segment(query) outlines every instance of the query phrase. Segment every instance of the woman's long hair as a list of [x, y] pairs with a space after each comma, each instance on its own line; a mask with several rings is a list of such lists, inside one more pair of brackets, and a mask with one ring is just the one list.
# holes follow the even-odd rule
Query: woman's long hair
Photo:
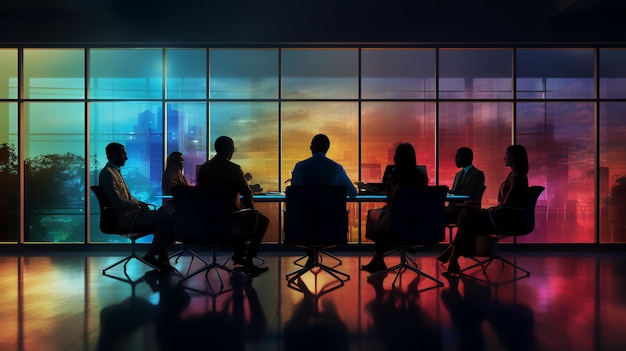
[[173, 152], [168, 155], [166, 162], [166, 167], [165, 171], [170, 177], [172, 181], [172, 184], [175, 184], [188, 186], [189, 185], [187, 180], [184, 176], [182, 170], [182, 162], [179, 161], [183, 158], [183, 154], [180, 152]]
[[529, 165], [527, 152], [524, 146], [520, 145], [510, 145], [506, 151], [512, 156], [513, 160], [513, 169], [517, 172], [528, 173], [529, 169]]

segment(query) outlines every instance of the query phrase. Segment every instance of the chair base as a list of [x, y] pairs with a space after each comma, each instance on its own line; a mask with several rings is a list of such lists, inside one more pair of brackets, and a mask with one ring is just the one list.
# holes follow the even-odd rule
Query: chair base
[[209, 265], [210, 263], [203, 258], [194, 251], [190, 249], [187, 247], [183, 247], [182, 249], [169, 256], [170, 260], [175, 258], [174, 262], [177, 263], [181, 257], [187, 253], [191, 258], [188, 269], [187, 270], [187, 274], [185, 275], [188, 275], [194, 260], [196, 258], [203, 262], [203, 263], [205, 267]]
[[391, 287], [396, 287], [396, 282], [404, 270], [409, 270], [421, 276], [423, 276], [435, 282], [438, 286], [442, 286], [445, 284], [438, 279], [426, 273], [419, 269], [417, 264], [414, 259], [407, 254], [407, 247], [399, 248], [400, 256], [400, 263], [386, 269], [379, 271], [373, 273], [367, 277], [368, 281], [374, 278], [397, 270], [397, 272]]
[[189, 288], [184, 285], [184, 282], [197, 275], [204, 272], [205, 274], [205, 278], [208, 283], [208, 275], [212, 268], [216, 273], [220, 283], [220, 290], [224, 289], [224, 284], [220, 274], [220, 270], [222, 270], [241, 277], [247, 279], [251, 278], [245, 273], [226, 266], [217, 262], [217, 247], [212, 247], [212, 260], [209, 264], [206, 260], [202, 260], [207, 263], [207, 265], [195, 271], [179, 281], [178, 284], [180, 287]]
[[[477, 262], [462, 269], [460, 273], [466, 274], [465, 272], [480, 266], [485, 279], [478, 279], [494, 285], [501, 285], [521, 279], [526, 278], [530, 276], [530, 272], [514, 263], [499, 256], [493, 256], [483, 260], [479, 260], [474, 257], [469, 258]], [[506, 265], [507, 265], [513, 268], [515, 272], [520, 271], [524, 273], [522, 276], [515, 276], [511, 279], [502, 281], [492, 281], [487, 273], [487, 269], [491, 264], [494, 260], [500, 261], [502, 269]]]
[[[319, 249], [313, 249], [315, 258], [313, 263], [309, 265], [302, 266], [302, 268], [286, 275], [286, 280], [288, 281], [288, 285], [295, 284], [298, 278], [315, 268], [319, 268], [321, 270], [326, 272], [339, 281], [341, 287], [343, 284], [350, 279], [350, 275], [347, 274], [333, 268], [322, 263], [320, 258], [322, 253], [328, 253], [327, 251]], [[303, 257], [299, 259], [295, 261], [300, 261]], [[335, 257], [333, 254], [331, 257]]]
[[[135, 246], [135, 242], [138, 237], [127, 236], [131, 241], [131, 246], [132, 250], [131, 255], [126, 257], [103, 269], [103, 275], [132, 283], [135, 283], [142, 280], [134, 280], [128, 275], [127, 270], [127, 265], [133, 258], [153, 269], [154, 270], [159, 271], [161, 269], [148, 262], [142, 257], [136, 255]], [[121, 264], [123, 264], [123, 270], [126, 280], [121, 278], [107, 273], [107, 271]]]
[[[342, 260], [340, 259], [335, 255], [327, 251], [322, 249], [318, 249], [319, 258], [319, 262], [322, 262], [323, 259], [322, 254], [323, 254], [337, 261], [337, 265], [335, 267], [340, 265], [342, 264]], [[306, 254], [299, 258], [294, 261], [294, 265], [295, 264], [301, 267], [305, 267], [305, 264], [298, 263], [304, 259], [308, 259], [309, 256]]]

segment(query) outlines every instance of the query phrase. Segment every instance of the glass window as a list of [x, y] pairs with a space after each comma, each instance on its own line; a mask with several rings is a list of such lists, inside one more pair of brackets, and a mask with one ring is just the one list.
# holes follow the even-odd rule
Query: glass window
[[19, 205], [18, 160], [17, 103], [10, 103], [0, 102], [0, 186], [3, 190], [3, 194], [0, 198], [0, 233], [0, 242], [10, 241], [17, 242], [19, 235]]
[[600, 98], [613, 99], [622, 99], [626, 98], [626, 65], [623, 63], [626, 62], [626, 49], [600, 49], [599, 54], [599, 70]]
[[18, 81], [17, 77], [18, 75], [18, 58], [16, 49], [0, 49], [0, 99], [8, 99], [6, 98], [14, 99], [18, 97], [17, 91]]
[[85, 234], [84, 210], [85, 178], [85, 120], [83, 103], [38, 103], [24, 103], [24, 123], [25, 205], [25, 215], [28, 225], [25, 226], [25, 240], [31, 242], [84, 242]]
[[427, 165], [431, 184], [435, 184], [435, 103], [411, 102], [364, 102], [362, 106], [361, 129], [361, 182], [381, 182], [386, 165], [392, 164], [396, 146], [403, 142], [409, 142], [415, 147], [418, 164]]
[[510, 169], [504, 166], [503, 157], [508, 146], [512, 144], [512, 104], [503, 102], [452, 102], [440, 104], [439, 131], [439, 184], [452, 187], [455, 174], [460, 170], [456, 167], [454, 159], [457, 149], [461, 147], [470, 147], [474, 154], [473, 164], [484, 172], [486, 189], [482, 199], [482, 207], [497, 206], [497, 198], [500, 185], [505, 179]]
[[516, 97], [520, 99], [589, 99], [595, 97], [594, 76], [595, 68], [594, 49], [562, 49], [558, 50], [518, 49], [516, 56]]
[[[156, 197], [161, 194], [161, 180], [164, 167], [163, 122], [163, 115], [160, 102], [100, 102], [90, 104], [91, 127], [89, 138], [91, 145], [90, 166], [91, 184], [98, 184], [99, 171], [107, 164], [105, 146], [111, 142], [117, 142], [126, 146], [128, 160], [121, 171], [132, 195], [139, 200], [159, 206], [162, 200]], [[97, 206], [97, 199], [91, 194], [91, 241], [100, 242], [118, 242], [127, 240], [117, 235], [109, 235], [101, 233], [98, 227], [99, 216]], [[152, 235], [138, 240], [142, 242], [151, 242]]]
[[161, 99], [163, 95], [163, 51], [159, 49], [90, 49], [90, 98], [95, 99]]
[[84, 49], [24, 49], [24, 97], [34, 99], [85, 99], [85, 76]]
[[537, 224], [533, 234], [517, 238], [518, 242], [529, 243], [594, 243], [594, 162], [595, 158], [594, 131], [595, 104], [582, 102], [571, 102], [567, 103], [517, 103], [516, 143], [524, 145], [528, 152], [530, 168], [529, 175], [529, 184], [546, 186], [538, 201], [536, 212]]
[[[210, 156], [215, 156], [214, 142], [217, 137], [224, 135], [231, 137], [234, 141], [237, 151], [233, 156], [232, 161], [242, 167], [243, 172], [252, 174], [251, 184], [259, 184], [266, 191], [279, 191], [281, 183], [278, 177], [279, 146], [278, 141], [278, 104], [274, 102], [216, 102], [210, 104], [209, 142]], [[256, 204], [255, 207], [270, 219], [270, 225], [264, 237], [264, 242], [279, 242], [279, 205], [275, 203]]]
[[358, 51], [354, 49], [284, 49], [282, 53], [282, 98], [287, 99], [353, 99], [358, 97]]
[[207, 96], [207, 72], [206, 49], [166, 49], [167, 74], [166, 85], [167, 99], [205, 99]]
[[210, 97], [214, 99], [278, 99], [278, 49], [255, 49], [245, 50], [223, 49], [211, 49], [210, 54]]
[[[342, 165], [352, 181], [358, 181], [358, 106], [356, 102], [283, 102], [281, 113], [281, 179], [286, 180], [291, 179], [291, 172], [297, 162], [311, 157], [310, 142], [315, 134], [326, 134], [330, 140], [330, 148], [327, 153], [328, 157]], [[350, 215], [349, 223], [350, 227], [349, 242], [355, 242], [359, 240], [359, 228], [360, 222], [358, 208], [354, 205], [349, 205]]]
[[435, 50], [431, 49], [363, 49], [361, 55], [361, 95], [363, 99], [435, 99]]
[[194, 186], [196, 182], [196, 167], [205, 162], [207, 158], [207, 105], [204, 103], [171, 103], [167, 105], [166, 117], [167, 121], [167, 155], [175, 151], [182, 152], [185, 158], [184, 167], [184, 175]]
[[439, 97], [443, 99], [512, 99], [512, 49], [479, 49], [475, 50], [463, 49], [440, 49], [439, 54]]
[[599, 198], [600, 208], [600, 242], [609, 243], [626, 243], [626, 153], [623, 152], [626, 148], [626, 118], [626, 102], [616, 102], [614, 103], [601, 103], [600, 108], [600, 154]]

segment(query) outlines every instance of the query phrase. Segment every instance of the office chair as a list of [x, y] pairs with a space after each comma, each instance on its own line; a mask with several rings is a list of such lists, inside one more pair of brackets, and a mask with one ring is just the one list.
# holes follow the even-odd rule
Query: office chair
[[[505, 264], [522, 271], [526, 274], [524, 277], [528, 277], [531, 272], [501, 257], [498, 251], [498, 244], [499, 240], [513, 236], [520, 236], [527, 235], [534, 231], [535, 225], [535, 209], [538, 198], [545, 189], [543, 186], [529, 186], [527, 201], [524, 209], [519, 209], [524, 211], [524, 216], [523, 225], [514, 230], [502, 231], [497, 231], [485, 237], [477, 237], [475, 256], [469, 256], [478, 262], [460, 270], [463, 272], [474, 268], [480, 266], [484, 272], [494, 260], [499, 260], [503, 268]], [[474, 257], [489, 257], [484, 260], [479, 260]]]
[[[233, 244], [232, 200], [225, 188], [209, 187], [181, 186], [172, 188], [174, 207], [174, 239], [186, 245], [193, 245], [208, 246], [212, 251], [212, 258], [210, 262], [179, 281], [179, 285], [185, 287], [184, 283], [192, 277], [204, 272], [207, 280], [209, 272], [214, 268], [222, 290], [224, 286], [219, 270], [225, 271], [244, 278], [248, 278], [247, 274], [231, 268], [217, 262], [217, 251], [219, 247]], [[240, 211], [256, 211], [253, 209], [244, 209]]]
[[445, 222], [443, 214], [448, 186], [428, 186], [424, 187], [408, 186], [400, 186], [395, 190], [393, 199], [387, 214], [391, 216], [391, 245], [400, 253], [400, 263], [387, 269], [375, 272], [367, 277], [367, 280], [398, 270], [391, 287], [395, 287], [396, 282], [403, 271], [410, 270], [435, 282], [439, 286], [443, 286], [443, 282], [431, 276], [419, 269], [414, 259], [407, 252], [423, 245], [439, 243], [445, 239]]
[[284, 243], [298, 247], [313, 250], [314, 262], [286, 275], [289, 286], [295, 283], [302, 275], [317, 267], [333, 276], [342, 286], [351, 276], [322, 263], [319, 254], [329, 248], [346, 244], [348, 239], [348, 212], [346, 208], [346, 189], [342, 186], [288, 186], [285, 191], [284, 232]]
[[129, 228], [123, 228], [117, 225], [116, 216], [115, 212], [123, 207], [111, 205], [100, 186], [94, 185], [90, 188], [98, 200], [100, 211], [100, 215], [99, 226], [101, 231], [106, 234], [113, 234], [121, 236], [131, 240], [131, 254], [128, 256], [103, 269], [103, 274], [121, 280], [125, 280], [115, 276], [107, 274], [108, 270], [123, 263], [124, 274], [127, 278], [125, 281], [133, 282], [126, 270], [128, 264], [133, 258], [155, 270], [159, 271], [160, 269], [136, 254], [136, 240], [153, 233], [139, 232], [133, 229], [134, 224], [140, 211], [138, 210]]

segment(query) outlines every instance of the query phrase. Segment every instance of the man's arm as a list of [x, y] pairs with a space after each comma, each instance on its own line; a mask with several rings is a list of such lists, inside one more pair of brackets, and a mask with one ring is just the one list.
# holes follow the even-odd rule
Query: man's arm
[[244, 173], [240, 167], [238, 167], [236, 180], [237, 186], [238, 191], [241, 196], [241, 203], [242, 207], [247, 208], [254, 208], [252, 198], [253, 194], [245, 178]]

